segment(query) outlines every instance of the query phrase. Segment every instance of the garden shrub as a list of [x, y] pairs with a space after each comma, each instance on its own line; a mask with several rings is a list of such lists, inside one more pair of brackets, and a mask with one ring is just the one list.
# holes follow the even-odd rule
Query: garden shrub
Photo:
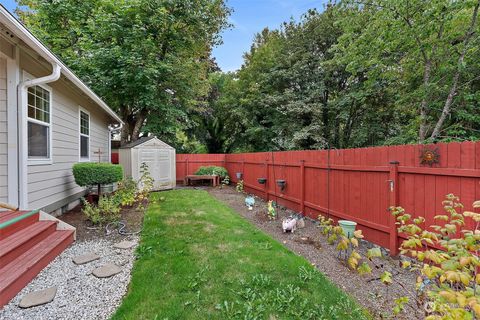
[[138, 190], [138, 186], [136, 181], [133, 178], [129, 177], [117, 183], [117, 189], [114, 194], [114, 196], [118, 202], [122, 206], [132, 206], [137, 201], [136, 197]]
[[230, 182], [230, 178], [226, 169], [226, 168], [218, 166], [201, 166], [195, 173], [195, 175], [217, 175], [220, 177], [222, 185], [228, 185]]
[[91, 221], [93, 225], [103, 224], [111, 222], [117, 222], [120, 218], [120, 214], [121, 208], [120, 204], [115, 196], [109, 196], [103, 195], [99, 197], [98, 205], [92, 204], [87, 201], [83, 199], [83, 207], [82, 212], [86, 215], [87, 219]]
[[[480, 214], [475, 212], [463, 211], [463, 206], [454, 194], [449, 194], [443, 203], [446, 214], [434, 216], [436, 223], [427, 230], [425, 226], [425, 219], [421, 217], [414, 218], [401, 207], [390, 208], [399, 226], [398, 231], [408, 237], [400, 245], [401, 253], [415, 258], [414, 262], [405, 261], [402, 265], [417, 274], [417, 283], [418, 299], [425, 302], [426, 319], [475, 319], [480, 317], [480, 296], [478, 290], [480, 283], [480, 276], [479, 272], [480, 260], [478, 256], [480, 248]], [[480, 209], [480, 200], [473, 203], [473, 209]]]
[[102, 218], [100, 213], [100, 209], [94, 204], [89, 203], [89, 202], [84, 199], [82, 199], [83, 205], [82, 212], [87, 218], [90, 221], [95, 225], [99, 224], [102, 222]]
[[108, 196], [104, 195], [99, 198], [98, 207], [100, 211], [102, 218], [103, 222], [111, 222], [118, 221], [120, 217], [120, 213], [121, 209], [120, 204], [115, 198], [114, 196]]
[[225, 167], [215, 166], [201, 166], [195, 173], [195, 175], [217, 175], [223, 180], [228, 177], [229, 177], [228, 172]]
[[85, 163], [78, 163], [73, 166], [73, 173], [76, 183], [80, 186], [84, 187], [98, 185], [98, 193], [100, 196], [101, 190], [101, 185], [113, 183], [122, 180], [123, 176], [123, 169], [120, 165], [116, 165], [108, 163], [92, 163], [89, 162]]

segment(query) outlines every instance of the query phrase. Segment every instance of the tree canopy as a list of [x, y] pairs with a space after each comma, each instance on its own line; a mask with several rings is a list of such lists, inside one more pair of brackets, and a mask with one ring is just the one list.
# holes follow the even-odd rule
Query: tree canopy
[[480, 26], [478, 19], [480, 0], [453, 1], [449, 0], [344, 0], [330, 3], [320, 10], [309, 10], [297, 21], [293, 19], [284, 23], [277, 29], [265, 29], [256, 35], [239, 71], [228, 73], [221, 72], [211, 57], [211, 48], [220, 42], [219, 33], [228, 26], [227, 18], [230, 11], [221, 0], [152, 1], [148, 0], [66, 0], [62, 1], [20, 0], [29, 10], [20, 11], [21, 19], [110, 104], [127, 123], [122, 140], [136, 139], [143, 132], [153, 132], [173, 145], [181, 152], [226, 152], [360, 147], [377, 145], [479, 139], [480, 135]]
[[[265, 29], [256, 36], [249, 52], [244, 55], [244, 64], [237, 73], [228, 76], [236, 80], [231, 85], [220, 87], [216, 94], [217, 100], [209, 105], [217, 123], [224, 125], [216, 128], [226, 136], [235, 136], [224, 143], [223, 149], [216, 146], [213, 150], [236, 150], [254, 151], [359, 147], [376, 145], [475, 139], [480, 138], [480, 80], [478, 0], [456, 1], [347, 0], [326, 6], [322, 12], [310, 9], [299, 21], [288, 21], [275, 30]], [[205, 136], [200, 130], [196, 135]]]
[[197, 107], [200, 99], [208, 92], [208, 71], [211, 67], [210, 51], [212, 47], [220, 42], [219, 32], [228, 26], [227, 19], [229, 11], [222, 0], [186, 0], [182, 1], [166, 0], [159, 1], [145, 0], [68, 0], [56, 1], [34, 0], [19, 0], [22, 9], [17, 10], [22, 21], [63, 60], [117, 112], [125, 122], [121, 142], [136, 140], [143, 131], [151, 132], [170, 141], [175, 138], [176, 132], [186, 126], [186, 114]]

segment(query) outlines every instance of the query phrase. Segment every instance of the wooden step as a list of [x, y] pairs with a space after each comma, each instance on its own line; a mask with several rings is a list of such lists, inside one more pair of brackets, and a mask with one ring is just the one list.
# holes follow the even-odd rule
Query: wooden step
[[19, 256], [26, 252], [29, 249], [56, 231], [57, 221], [38, 221], [33, 224], [15, 233], [0, 241], [0, 268], [2, 268]]
[[4, 306], [44, 268], [74, 241], [74, 231], [70, 230], [66, 231], [57, 230], [42, 240], [2, 268], [0, 270], [0, 307]]
[[24, 211], [1, 211], [0, 214], [0, 224], [7, 221], [12, 218], [17, 214], [20, 212], [26, 212]]
[[31, 225], [39, 220], [39, 215], [38, 211], [17, 211], [2, 217], [3, 213], [0, 217], [0, 240], [4, 239], [18, 231]]

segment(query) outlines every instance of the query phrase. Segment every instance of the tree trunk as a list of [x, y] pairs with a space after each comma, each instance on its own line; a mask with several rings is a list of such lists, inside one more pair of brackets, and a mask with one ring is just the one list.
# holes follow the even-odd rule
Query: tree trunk
[[135, 121], [134, 122], [132, 131], [131, 136], [131, 140], [132, 142], [138, 140], [146, 117], [147, 112], [145, 110], [141, 110], [135, 117]]
[[130, 131], [129, 125], [124, 119], [124, 124], [121, 130], [121, 146], [122, 146], [126, 145], [129, 141]]
[[322, 110], [323, 128], [323, 137], [325, 141], [329, 147], [331, 143], [330, 134], [329, 114], [328, 105], [329, 91], [325, 89], [323, 96], [323, 106]]
[[431, 136], [431, 138], [435, 140], [439, 135], [445, 121], [447, 117], [450, 113], [454, 98], [457, 92], [458, 82], [469, 43], [474, 33], [477, 20], [478, 13], [480, 5], [480, 0], [476, 3], [469, 28], [465, 36], [464, 45], [463, 49], [459, 57], [455, 74], [453, 78], [452, 85], [442, 111], [442, 113], [436, 124]]
[[[427, 133], [427, 110], [428, 104], [427, 100], [428, 98], [426, 92], [425, 92], [422, 99], [420, 107], [420, 118], [419, 139], [419, 143], [423, 143], [426, 137]], [[423, 78], [423, 85], [425, 89], [428, 87], [430, 79], [432, 63], [430, 59], [428, 59], [425, 63]]]

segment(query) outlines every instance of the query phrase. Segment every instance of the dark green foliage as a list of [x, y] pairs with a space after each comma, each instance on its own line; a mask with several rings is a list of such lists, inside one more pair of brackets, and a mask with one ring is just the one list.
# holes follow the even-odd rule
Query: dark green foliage
[[123, 169], [120, 165], [116, 165], [108, 163], [78, 163], [73, 166], [73, 173], [76, 183], [80, 186], [90, 186], [108, 184], [120, 181], [123, 177]]
[[[191, 133], [191, 137], [205, 144], [209, 152], [232, 152], [360, 147], [380, 145], [436, 141], [459, 141], [480, 139], [480, 61], [479, 57], [480, 39], [480, 24], [475, 20], [473, 37], [467, 37], [478, 0], [453, 1], [395, 0], [344, 0], [326, 6], [323, 11], [309, 10], [300, 20], [284, 23], [277, 30], [265, 29], [256, 36], [240, 70], [233, 74], [211, 74], [211, 92], [207, 100], [208, 106], [193, 118], [197, 125]], [[457, 74], [459, 78], [450, 108], [445, 111], [445, 106]], [[423, 79], [428, 65], [431, 69], [428, 80]], [[445, 121], [439, 121], [444, 110], [446, 115]], [[465, 55], [463, 62], [459, 60], [463, 51]], [[437, 124], [441, 129], [435, 134]]]
[[177, 131], [188, 126], [186, 119], [187, 112], [201, 107], [201, 101], [208, 90], [207, 73], [212, 63], [210, 56], [211, 48], [220, 42], [219, 33], [228, 25], [227, 20], [230, 11], [222, 0], [190, 0], [174, 1], [130, 0], [126, 1], [108, 0], [68, 0], [56, 1], [34, 0], [17, 0], [21, 6], [17, 14], [33, 33], [43, 41], [58, 55], [120, 115], [125, 123], [122, 132], [122, 143], [137, 139], [142, 131], [151, 132], [170, 143], [175, 142]]
[[228, 172], [224, 167], [216, 166], [201, 166], [195, 173], [195, 175], [218, 175], [222, 180], [228, 177]]

